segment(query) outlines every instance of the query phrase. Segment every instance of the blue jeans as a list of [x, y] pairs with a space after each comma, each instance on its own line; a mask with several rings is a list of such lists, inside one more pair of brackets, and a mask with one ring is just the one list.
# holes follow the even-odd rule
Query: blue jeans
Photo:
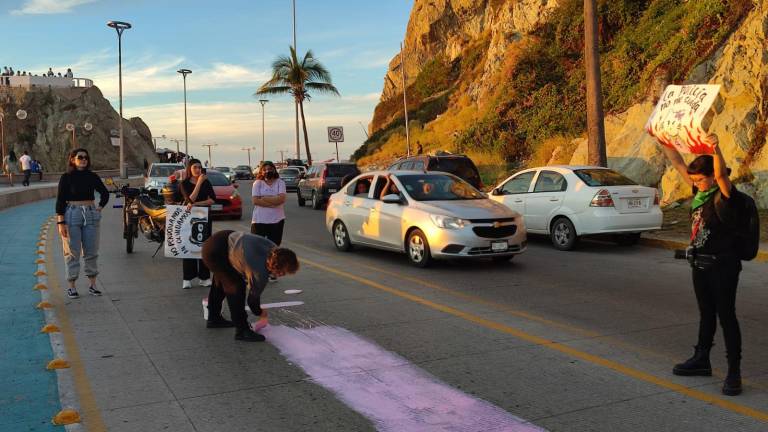
[[84, 274], [88, 277], [96, 277], [98, 273], [97, 264], [99, 240], [99, 229], [101, 214], [94, 205], [80, 206], [69, 205], [66, 210], [64, 219], [69, 232], [69, 237], [63, 241], [64, 256], [67, 269], [67, 280], [71, 282], [78, 279], [80, 267], [80, 255], [84, 256]]

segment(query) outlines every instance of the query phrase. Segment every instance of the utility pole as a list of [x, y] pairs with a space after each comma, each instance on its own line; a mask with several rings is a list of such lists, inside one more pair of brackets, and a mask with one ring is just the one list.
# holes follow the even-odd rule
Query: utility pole
[[281, 156], [279, 157], [281, 158], [280, 160], [281, 162], [285, 162], [286, 158], [285, 160], [284, 154], [289, 153], [289, 150], [279, 150], [276, 152], [279, 152]]
[[[262, 162], [266, 160], [265, 151], [265, 119], [264, 121], [265, 115], [265, 105], [270, 101], [266, 99], [260, 99], [259, 101], [261, 105], [262, 109], [262, 159], [261, 157]], [[250, 167], [250, 162], [249, 165]]]
[[212, 144], [206, 144], [202, 145], [204, 147], [208, 147], [208, 152], [209, 156], [208, 161], [209, 167], [213, 167], [214, 166], [211, 152], [211, 148], [214, 147], [218, 146], [218, 144], [214, 144], [216, 143]]
[[406, 135], [407, 155], [409, 158], [411, 154], [410, 149], [409, 126], [409, 122], [407, 108], [406, 83], [405, 64], [405, 60], [403, 47], [403, 43], [401, 41], [400, 48], [400, 59], [401, 61], [400, 66], [402, 74], [403, 98], [404, 111], [405, 127]]
[[251, 161], [251, 150], [255, 150], [255, 147], [251, 147], [247, 148], [241, 148], [241, 150], [247, 151], [248, 157], [248, 165], [251, 169], [252, 168]]
[[590, 165], [596, 166], [607, 167], [607, 162], [602, 95], [598, 31], [598, 22], [596, 10], [596, 0], [584, 0], [585, 44], [585, 62], [586, 72], [588, 147], [588, 160]]

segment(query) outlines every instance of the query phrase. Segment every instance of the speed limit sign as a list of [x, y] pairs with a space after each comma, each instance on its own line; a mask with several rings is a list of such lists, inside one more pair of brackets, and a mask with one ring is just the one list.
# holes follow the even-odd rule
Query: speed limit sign
[[333, 126], [327, 128], [328, 132], [328, 138], [329, 142], [344, 142], [344, 135], [342, 126]]

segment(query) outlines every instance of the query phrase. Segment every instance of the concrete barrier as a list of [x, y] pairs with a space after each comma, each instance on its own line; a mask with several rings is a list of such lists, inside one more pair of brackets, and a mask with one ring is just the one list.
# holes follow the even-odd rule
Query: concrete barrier
[[[6, 190], [0, 189], [0, 210], [41, 200], [50, 199], [57, 197], [57, 183], [51, 183], [44, 185], [32, 183], [32, 186], [11, 190]], [[127, 179], [127, 182], [132, 186], [141, 186], [145, 183], [143, 177], [140, 176]], [[97, 172], [102, 178], [111, 177], [103, 172]]]

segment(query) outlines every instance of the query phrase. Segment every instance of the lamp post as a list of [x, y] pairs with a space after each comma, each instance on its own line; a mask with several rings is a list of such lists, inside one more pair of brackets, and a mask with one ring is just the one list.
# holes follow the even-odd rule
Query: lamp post
[[[71, 132], [72, 136], [71, 143], [72, 141], [72, 150], [77, 149], [76, 132], [77, 126], [72, 123], [68, 123], [65, 125], [65, 129], [70, 132]], [[93, 129], [93, 125], [89, 122], [86, 121], [82, 127], [85, 131], [90, 131]]]
[[211, 147], [215, 147], [219, 145], [217, 144], [213, 143], [215, 144], [205, 144], [201, 146], [206, 147], [208, 147], [208, 151], [209, 157], [208, 162], [210, 167], [214, 166], [211, 153]]
[[185, 134], [185, 154], [188, 154], [188, 135], [187, 114], [187, 97], [186, 76], [192, 73], [192, 71], [188, 69], [179, 69], [177, 72], [183, 76], [184, 96], [184, 112]]
[[[295, 136], [296, 158], [301, 159], [300, 141], [299, 134], [299, 107], [298, 102], [294, 98], [295, 118]], [[296, 52], [296, 56], [298, 57], [298, 53], [296, 37], [296, 1], [294, 0], [292, 2], [292, 12], [293, 34], [293, 47]]]
[[265, 155], [265, 105], [270, 101], [266, 99], [260, 99], [259, 101], [261, 105], [262, 109], [262, 156], [261, 160], [263, 161], [266, 160]]
[[122, 49], [121, 38], [124, 30], [132, 28], [130, 23], [118, 21], [108, 21], [107, 26], [115, 29], [117, 33], [118, 37], [119, 83], [119, 112], [120, 116], [119, 121], [119, 138], [120, 142], [119, 149], [119, 166], [120, 177], [124, 179], [128, 177], [124, 163], [124, 156], [123, 115], [122, 84]]
[[249, 147], [245, 148], [241, 148], [241, 150], [247, 151], [248, 157], [248, 166], [252, 168], [251, 161], [251, 150], [255, 150], [257, 148], [253, 147]]
[[158, 137], [153, 137], [154, 144], [154, 148], [156, 152], [157, 150], [157, 139], [166, 139], [166, 135], [162, 135]]
[[[4, 160], [6, 153], [6, 149], [4, 139], [4, 113], [0, 112], [0, 145], [2, 152], [0, 155], [0, 161]], [[24, 109], [19, 109], [16, 113], [16, 117], [20, 120], [25, 120], [27, 117], [27, 113]]]

